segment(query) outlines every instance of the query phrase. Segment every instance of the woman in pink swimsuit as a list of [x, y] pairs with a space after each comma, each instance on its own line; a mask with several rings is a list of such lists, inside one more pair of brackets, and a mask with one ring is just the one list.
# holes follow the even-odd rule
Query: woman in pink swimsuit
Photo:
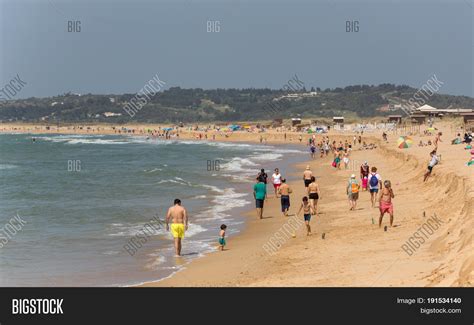
[[384, 183], [384, 188], [380, 191], [379, 204], [380, 213], [379, 224], [379, 229], [381, 226], [384, 214], [387, 212], [390, 214], [390, 225], [392, 228], [393, 224], [393, 207], [392, 198], [394, 198], [394, 194], [392, 189], [391, 187], [391, 183], [388, 179]]

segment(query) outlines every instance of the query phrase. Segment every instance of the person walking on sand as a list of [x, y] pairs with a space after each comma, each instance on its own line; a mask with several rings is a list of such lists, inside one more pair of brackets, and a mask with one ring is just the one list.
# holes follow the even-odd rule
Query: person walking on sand
[[381, 191], [380, 193], [379, 204], [380, 215], [379, 220], [379, 229], [381, 226], [384, 214], [387, 212], [390, 214], [390, 227], [394, 226], [393, 225], [393, 207], [392, 198], [394, 198], [394, 194], [392, 189], [391, 187], [391, 183], [388, 179], [384, 183], [384, 187]]
[[292, 192], [292, 190], [288, 184], [286, 183], [286, 179], [282, 178], [281, 180], [282, 184], [281, 185], [278, 189], [278, 193], [280, 194], [281, 202], [281, 206], [282, 212], [287, 218], [290, 205], [290, 196], [289, 196]]
[[281, 185], [281, 179], [282, 175], [279, 173], [279, 169], [277, 168], [275, 168], [274, 173], [272, 176], [272, 180], [274, 188], [275, 196], [277, 199], [278, 197], [278, 189]]
[[345, 149], [343, 153], [343, 157], [344, 167], [346, 171], [348, 169], [350, 160], [349, 157], [348, 149]]
[[[166, 228], [168, 232], [171, 228], [171, 232], [174, 238], [175, 256], [181, 256], [181, 252], [182, 246], [181, 242], [184, 237], [185, 232], [188, 228], [188, 220], [187, 213], [185, 208], [181, 206], [181, 199], [175, 199], [173, 206], [169, 208], [166, 217]], [[169, 224], [170, 218], [172, 221], [170, 228]]]
[[254, 189], [253, 193], [256, 203], [256, 207], [257, 217], [262, 220], [263, 216], [264, 201], [266, 198], [266, 184], [264, 183], [262, 178], [257, 178], [257, 183], [255, 184], [253, 189]]
[[367, 161], [366, 161], [361, 165], [360, 170], [360, 176], [362, 184], [362, 190], [367, 192], [368, 178], [370, 170]]
[[356, 208], [357, 201], [359, 196], [359, 192], [360, 186], [356, 178], [355, 174], [352, 174], [350, 179], [346, 188], [346, 192], [348, 196], [350, 206], [350, 210], [355, 210]]
[[309, 203], [308, 201], [308, 197], [304, 196], [302, 199], [302, 202], [299, 210], [297, 214], [298, 216], [301, 212], [301, 210], [303, 210], [305, 223], [306, 224], [307, 232], [307, 236], [310, 236], [311, 234], [311, 229], [310, 224], [311, 216], [313, 213], [313, 209]]
[[431, 158], [429, 163], [427, 172], [424, 175], [424, 181], [423, 179], [424, 183], [431, 174], [434, 167], [434, 166], [438, 164], [439, 160], [438, 156], [436, 154], [436, 150], [433, 150], [430, 154]]
[[311, 182], [308, 187], [309, 199], [311, 205], [313, 209], [315, 216], [317, 212], [317, 207], [318, 201], [320, 198], [320, 191], [319, 186], [316, 182], [316, 180], [314, 176], [311, 177]]
[[382, 180], [380, 174], [377, 173], [377, 169], [376, 167], [372, 167], [368, 179], [370, 195], [371, 195], [371, 199], [372, 207], [375, 207], [375, 204], [377, 199], [377, 195], [379, 190], [382, 186]]
[[443, 141], [441, 140], [442, 132], [438, 132], [435, 138], [434, 143], [435, 147], [434, 151], [437, 151], [438, 147], [438, 143]]
[[311, 182], [311, 178], [313, 175], [309, 165], [307, 165], [305, 171], [303, 173], [303, 177], [304, 183], [306, 190], [307, 193], [308, 191], [308, 187]]
[[311, 158], [314, 159], [315, 159], [315, 157], [316, 147], [314, 143], [313, 142], [310, 146]]

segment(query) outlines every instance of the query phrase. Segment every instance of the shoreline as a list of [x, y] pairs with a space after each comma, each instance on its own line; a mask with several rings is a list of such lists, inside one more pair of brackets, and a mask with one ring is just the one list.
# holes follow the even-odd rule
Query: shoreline
[[[380, 232], [365, 221], [370, 215], [376, 219], [378, 209], [371, 210], [367, 206], [367, 197], [363, 192], [359, 203], [363, 212], [356, 211], [353, 216], [347, 213], [345, 197], [341, 189], [334, 190], [348, 175], [347, 171], [336, 171], [328, 166], [332, 158], [309, 160], [313, 171], [322, 181], [321, 218], [312, 221], [314, 235], [306, 239], [301, 234], [285, 243], [275, 256], [268, 256], [261, 247], [286, 221], [279, 210], [279, 201], [271, 197], [267, 201], [263, 220], [256, 220], [254, 208], [242, 214], [245, 219], [245, 227], [228, 241], [229, 251], [207, 253], [201, 258], [194, 259], [183, 268], [166, 278], [147, 282], [135, 286], [144, 287], [152, 286], [169, 287], [219, 286], [472, 286], [473, 280], [474, 258], [466, 255], [466, 250], [472, 246], [473, 220], [468, 218], [472, 213], [474, 195], [472, 189], [474, 178], [470, 169], [463, 168], [460, 146], [450, 146], [449, 141], [456, 131], [450, 125], [443, 126], [444, 140], [439, 149], [443, 156], [442, 161], [426, 184], [420, 183], [420, 178], [424, 171], [428, 147], [415, 147], [418, 140], [427, 140], [426, 136], [415, 135], [414, 147], [404, 152], [393, 146], [397, 136], [389, 132], [390, 143], [383, 143], [379, 138], [381, 129], [363, 135], [364, 139], [375, 142], [379, 148], [372, 150], [353, 151], [351, 159], [360, 162], [367, 159], [382, 167], [380, 171], [383, 179], [389, 174], [395, 191], [395, 223], [400, 222], [400, 226], [380, 236]], [[424, 221], [420, 216], [425, 210], [428, 214], [437, 213], [442, 216], [444, 227], [429, 239], [429, 243], [421, 247], [417, 257], [409, 259], [401, 253], [400, 247]], [[311, 135], [294, 131], [294, 142], [284, 142], [278, 139], [283, 134], [275, 132], [275, 136], [268, 139], [269, 144], [305, 145]], [[249, 133], [246, 137], [216, 138], [215, 142], [244, 142], [257, 143], [260, 136], [274, 133]], [[293, 189], [290, 214], [293, 214], [302, 194], [301, 182], [289, 182]], [[333, 140], [352, 138], [353, 132], [341, 133], [332, 131], [326, 134]], [[299, 176], [305, 163], [291, 165], [287, 175]], [[398, 265], [392, 269], [386, 255], [398, 258]], [[171, 141], [195, 139], [191, 131], [188, 137], [172, 138]], [[288, 265], [300, 265], [300, 272], [290, 269]], [[385, 273], [373, 272], [380, 268], [389, 268]], [[300, 144], [296, 137], [302, 134], [304, 141]], [[322, 231], [329, 235], [325, 240], [321, 239]], [[355, 171], [349, 171], [359, 174], [355, 163]], [[353, 249], [360, 246], [362, 252]], [[449, 201], [445, 198], [443, 194], [449, 196]], [[48, 132], [54, 135], [61, 132]], [[318, 140], [322, 135], [316, 134]]]
[[[466, 177], [473, 179], [468, 170], [466, 176], [453, 174], [453, 168], [442, 163], [425, 185], [420, 181], [425, 168], [423, 157], [428, 148], [415, 148], [407, 153], [389, 148], [395, 141], [386, 144], [370, 135], [380, 148], [372, 150], [354, 151], [351, 159], [368, 156], [378, 165], [382, 176], [389, 175], [395, 191], [395, 227], [385, 232], [370, 223], [370, 218], [378, 219], [378, 209], [367, 208], [368, 200], [367, 193], [362, 193], [359, 201], [360, 211], [355, 211], [353, 217], [346, 209], [345, 195], [333, 192], [325, 175], [342, 180], [355, 171], [335, 171], [328, 166], [332, 158], [317, 159], [309, 163], [316, 175], [320, 176], [322, 199], [319, 203], [321, 210], [321, 217], [312, 221], [313, 236], [305, 238], [302, 228], [298, 230], [297, 236], [284, 243], [275, 256], [268, 256], [262, 247], [271, 235], [276, 233], [286, 221], [279, 211], [279, 201], [269, 197], [263, 220], [256, 220], [254, 208], [244, 214], [248, 221], [247, 229], [228, 241], [229, 251], [209, 253], [193, 262], [172, 277], [144, 284], [139, 287], [278, 286], [363, 286], [473, 286], [474, 258], [469, 254], [472, 243], [472, 222], [469, 218], [473, 205], [473, 194]], [[407, 256], [401, 247], [419, 226], [428, 219], [423, 216], [425, 212], [429, 216], [437, 213], [444, 224], [413, 257]], [[454, 192], [449, 197], [457, 197], [459, 210], [433, 203], [433, 183], [442, 188], [447, 187], [446, 192]], [[301, 182], [296, 181], [288, 183], [292, 188], [290, 216], [294, 213], [303, 190]], [[306, 163], [294, 165], [292, 172], [299, 174]], [[447, 143], [439, 147], [442, 152], [446, 149], [463, 149], [458, 146], [449, 148]], [[404, 205], [418, 195], [423, 196], [423, 200]], [[387, 225], [388, 216], [385, 216], [383, 225]], [[452, 237], [455, 232], [460, 238]], [[411, 171], [401, 174], [407, 168]], [[321, 239], [324, 232], [326, 240]], [[457, 156], [455, 151], [450, 157]]]

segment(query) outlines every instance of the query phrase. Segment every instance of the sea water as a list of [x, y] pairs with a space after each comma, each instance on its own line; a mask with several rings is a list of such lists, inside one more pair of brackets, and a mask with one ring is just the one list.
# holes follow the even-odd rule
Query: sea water
[[[242, 229], [245, 221], [242, 213], [253, 204], [252, 188], [255, 177], [261, 167], [265, 168], [270, 176], [274, 168], [278, 166], [284, 176], [290, 163], [301, 161], [308, 154], [305, 149], [295, 147], [201, 141], [180, 141], [153, 139], [132, 136], [0, 134], [0, 230], [16, 216], [27, 222], [18, 230], [7, 235], [0, 231], [0, 286], [111, 286], [130, 285], [157, 280], [170, 276], [181, 269], [194, 258], [215, 250], [220, 224], [227, 224], [230, 238]], [[164, 220], [167, 210], [177, 197], [188, 210], [190, 222], [183, 244], [183, 258], [174, 258], [172, 236], [155, 221], [153, 229], [143, 232], [145, 225], [152, 219]], [[145, 239], [133, 252], [124, 248], [136, 234], [146, 234]]]

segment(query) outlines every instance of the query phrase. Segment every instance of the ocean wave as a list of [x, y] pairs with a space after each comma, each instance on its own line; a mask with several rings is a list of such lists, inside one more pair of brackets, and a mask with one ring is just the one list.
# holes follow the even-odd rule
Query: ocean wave
[[122, 138], [112, 139], [103, 139], [99, 136], [95, 135], [93, 136], [89, 135], [83, 135], [79, 136], [75, 135], [68, 136], [62, 135], [57, 136], [48, 136], [38, 137], [37, 140], [49, 141], [54, 143], [77, 144], [127, 144], [131, 142], [126, 141]]
[[147, 263], [144, 265], [145, 269], [151, 270], [155, 271], [161, 269], [161, 265], [165, 263], [166, 259], [165, 256], [161, 255], [160, 256], [149, 259]]
[[[234, 157], [228, 162], [221, 164], [220, 167], [223, 170], [231, 172], [239, 172], [250, 173], [254, 174], [255, 172], [255, 167], [259, 166], [255, 163], [255, 162], [248, 158]], [[248, 168], [248, 167], [252, 167], [253, 168]]]
[[208, 197], [205, 195], [196, 195], [198, 196], [191, 197], [191, 200], [200, 199], [204, 199]]
[[163, 171], [163, 169], [159, 168], [154, 168], [150, 170], [144, 170], [145, 173], [153, 173], [159, 171]]
[[205, 188], [214, 192], [221, 193], [223, 192], [223, 190], [217, 187], [212, 185], [202, 184], [195, 184], [185, 180], [179, 177], [175, 177], [171, 179], [166, 179], [158, 181], [156, 184], [172, 183], [186, 186], [195, 187], [200, 187]]
[[[108, 236], [115, 237], [128, 237], [130, 238], [139, 234], [145, 236], [154, 236], [163, 235], [167, 238], [171, 239], [173, 238], [170, 232], [166, 230], [164, 225], [160, 226], [155, 222], [142, 222], [144, 223], [139, 223], [131, 224], [133, 223], [117, 224], [110, 224], [108, 230]], [[198, 224], [195, 224], [190, 222], [188, 230], [186, 232], [186, 237], [191, 237], [199, 233], [206, 231], [206, 228]], [[148, 223], [153, 227], [144, 227]]]
[[0, 170], [9, 169], [17, 168], [18, 167], [17, 165], [9, 164], [0, 164]]
[[283, 156], [283, 154], [277, 153], [259, 153], [261, 154], [254, 155], [250, 157], [251, 159], [259, 161], [271, 161], [280, 160]]
[[251, 202], [244, 198], [249, 194], [241, 193], [236, 193], [233, 188], [225, 188], [222, 194], [218, 195], [211, 201], [214, 204], [209, 208], [196, 215], [196, 217], [203, 221], [208, 220], [221, 220], [231, 216], [228, 212], [236, 208], [245, 206]]

